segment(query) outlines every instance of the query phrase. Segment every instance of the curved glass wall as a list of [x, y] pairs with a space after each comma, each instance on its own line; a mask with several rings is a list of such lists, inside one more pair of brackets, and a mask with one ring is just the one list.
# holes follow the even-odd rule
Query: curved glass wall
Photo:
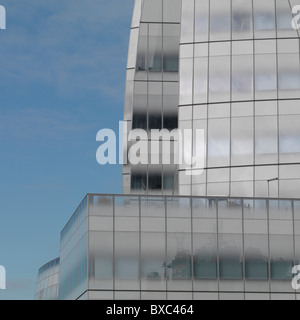
[[[172, 130], [178, 127], [178, 76], [181, 0], [136, 0], [132, 23], [128, 57], [125, 104], [124, 120], [127, 124], [127, 129], [124, 133], [124, 139], [127, 139], [129, 130], [142, 129], [148, 132], [153, 129], [159, 130], [164, 129]], [[178, 187], [177, 178], [177, 167], [173, 164], [164, 165], [160, 159], [156, 164], [123, 165], [123, 187], [124, 193], [160, 194], [170, 194]], [[127, 159], [127, 155], [130, 144], [125, 143], [124, 158]], [[148, 153], [144, 155], [150, 160], [151, 146], [149, 141]]]
[[[128, 59], [124, 121], [128, 124], [123, 136], [125, 140], [130, 129], [194, 129], [204, 129], [206, 142], [205, 169], [203, 175], [186, 175], [187, 168], [173, 165], [123, 165], [124, 195], [88, 194], [61, 233], [61, 243], [59, 299], [236, 299], [300, 299], [299, 292], [292, 288], [292, 267], [300, 264], [300, 125], [300, 45], [298, 32], [291, 28], [293, 0], [136, 0], [132, 22]], [[39, 282], [38, 297], [49, 282], [44, 275]], [[125, 144], [124, 154], [126, 159], [129, 145]], [[196, 140], [192, 137], [193, 146], [196, 150]]]
[[88, 213], [87, 196], [81, 203], [61, 233], [60, 264], [59, 295], [59, 300], [67, 300], [84, 299], [84, 294], [87, 289], [88, 249]]
[[39, 269], [36, 289], [35, 300], [57, 300], [58, 298], [59, 280], [59, 269], [60, 259], [58, 258], [49, 262], [43, 266]]
[[287, 0], [182, 0], [182, 9], [180, 48], [180, 73], [179, 128], [203, 129], [206, 134], [205, 170], [201, 176], [186, 176], [184, 166], [179, 169], [179, 189], [181, 195], [268, 197], [299, 198], [300, 179], [300, 107], [300, 82], [299, 33], [292, 28], [292, 6], [295, 2]]

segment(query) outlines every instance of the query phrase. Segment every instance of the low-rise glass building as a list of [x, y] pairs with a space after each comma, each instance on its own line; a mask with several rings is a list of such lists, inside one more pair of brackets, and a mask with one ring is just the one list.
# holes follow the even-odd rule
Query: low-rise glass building
[[61, 234], [61, 251], [59, 293], [59, 299], [214, 299], [300, 299], [300, 292], [295, 291], [292, 286], [292, 268], [300, 263], [300, 201], [294, 200], [239, 198], [204, 198], [200, 197], [109, 195], [88, 194], [65, 227]]
[[39, 269], [36, 289], [35, 298], [37, 300], [57, 300], [58, 298], [59, 282], [59, 268], [60, 258], [57, 258], [47, 263]]

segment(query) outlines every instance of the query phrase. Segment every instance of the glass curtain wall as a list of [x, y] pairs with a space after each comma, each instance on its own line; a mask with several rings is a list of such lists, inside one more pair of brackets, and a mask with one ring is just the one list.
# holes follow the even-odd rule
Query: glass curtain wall
[[[88, 258], [88, 206], [87, 197], [85, 197], [61, 233], [60, 265], [59, 292], [59, 300], [71, 300], [83, 298], [83, 297], [87, 290]], [[93, 209], [97, 210], [97, 206], [101, 206], [101, 203], [94, 203], [91, 206], [91, 213]]]
[[59, 280], [59, 267], [60, 259], [58, 258], [49, 262], [43, 266], [39, 269], [37, 283], [36, 287], [35, 300], [57, 300], [58, 298]]
[[[146, 137], [138, 135], [140, 139], [148, 145], [147, 150], [140, 150], [141, 154], [138, 158], [146, 157], [148, 164], [129, 165], [123, 165], [123, 185], [124, 193], [151, 194], [171, 194], [177, 190], [177, 171], [173, 161], [164, 164], [161, 157], [162, 143], [159, 138], [150, 138], [151, 130], [160, 130], [165, 129], [171, 131], [178, 127], [178, 76], [181, 0], [136, 0], [132, 24], [127, 69], [126, 91], [124, 120], [127, 124], [127, 129], [124, 133], [124, 139], [128, 139], [128, 131], [142, 129], [149, 135]], [[158, 142], [159, 148], [158, 161], [152, 161], [151, 154], [154, 149], [151, 144], [152, 139]], [[128, 151], [132, 144], [126, 140], [124, 144], [124, 158], [128, 158]], [[174, 159], [174, 141], [166, 152]]]
[[[184, 177], [185, 167], [180, 168], [179, 179], [179, 190], [181, 195], [267, 197], [299, 198], [300, 181], [300, 128], [298, 124], [300, 115], [299, 103], [300, 99], [300, 81], [299, 32], [292, 28], [292, 8], [296, 1], [281, 0], [183, 0], [182, 7], [180, 49], [179, 128], [204, 129], [206, 136], [205, 172], [200, 176]], [[274, 177], [278, 180], [268, 183]]]
[[62, 255], [59, 299], [213, 299], [295, 299], [300, 295], [292, 287], [292, 268], [299, 263], [299, 201], [240, 198], [214, 198], [167, 196], [104, 195], [90, 194], [84, 201], [83, 212], [88, 210], [88, 214], [72, 218], [62, 233]]

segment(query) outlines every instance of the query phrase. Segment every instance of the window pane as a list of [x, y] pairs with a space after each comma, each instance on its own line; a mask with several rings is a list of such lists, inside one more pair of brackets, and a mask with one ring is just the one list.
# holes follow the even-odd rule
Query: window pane
[[[245, 235], [245, 276], [247, 280], [264, 280], [268, 281], [269, 278], [268, 273], [268, 237], [265, 235]], [[251, 284], [248, 285], [251, 287]]]
[[264, 200], [244, 200], [244, 207], [243, 211], [244, 215], [244, 229], [245, 237], [244, 235], [245, 265], [245, 289], [249, 292], [255, 292], [259, 291], [264, 292], [269, 292], [269, 269], [268, 258], [269, 254], [268, 237], [267, 202]]
[[232, 38], [235, 39], [242, 39], [253, 38], [252, 17], [252, 6], [251, 1], [245, 0], [233, 0], [232, 3], [232, 10], [233, 14], [232, 19], [232, 33], [233, 31]]
[[256, 94], [255, 99], [266, 99], [277, 98], [277, 84], [276, 61], [276, 54], [256, 54], [255, 61], [255, 84]]
[[116, 289], [139, 289], [140, 285], [139, 284], [139, 236], [138, 232], [116, 232], [115, 235], [115, 285]]
[[209, 102], [220, 102], [229, 101], [230, 99], [230, 56], [214, 56], [210, 57], [209, 64]]
[[194, 20], [194, 0], [182, 0], [182, 4], [181, 23], [181, 42], [184, 43], [189, 43], [193, 41]]
[[298, 40], [278, 40], [278, 76], [279, 98], [291, 98], [293, 97], [298, 98], [300, 95], [300, 77], [299, 54], [299, 44]]
[[[156, 25], [151, 24], [149, 27], [149, 43], [148, 56], [148, 60], [149, 72], [161, 72], [162, 70], [162, 27], [163, 26], [154, 24]], [[159, 79], [156, 75], [155, 79]], [[161, 74], [160, 77], [161, 79]]]
[[232, 58], [232, 100], [238, 100], [236, 101], [247, 100], [253, 100], [253, 55], [233, 55]]
[[182, 291], [187, 290], [191, 290], [192, 283], [191, 280], [191, 273], [192, 271], [191, 264], [191, 204], [189, 198], [179, 198], [181, 199], [167, 201], [167, 214], [168, 218], [167, 223], [167, 258], [168, 280], [168, 290], [178, 290]]
[[217, 234], [201, 234], [195, 233], [193, 237], [194, 247], [194, 279], [198, 280], [203, 279], [217, 279]]
[[147, 186], [147, 177], [146, 173], [141, 172], [139, 173], [132, 173], [131, 176], [131, 189], [134, 190], [146, 190]]
[[294, 291], [291, 285], [292, 273], [292, 269], [294, 265], [294, 255], [293, 232], [293, 226], [292, 205], [291, 201], [270, 201], [270, 211], [269, 215], [270, 219], [269, 223], [270, 235], [270, 255], [272, 287], [272, 291], [287, 292]]
[[216, 201], [212, 199], [210, 200], [197, 198], [193, 198], [193, 240], [194, 272], [194, 290], [205, 291], [213, 291], [217, 290], [217, 231], [216, 208]]
[[104, 196], [90, 195], [89, 198], [89, 215], [104, 216], [113, 216], [113, 197], [111, 196]]
[[255, 36], [256, 38], [275, 37], [275, 7], [274, 0], [265, 0], [263, 1], [259, 0], [255, 0], [253, 1], [254, 9], [254, 18]]
[[221, 165], [224, 166], [229, 165], [230, 139], [230, 119], [210, 119], [208, 125], [208, 166], [217, 166]]
[[140, 34], [138, 42], [137, 56], [136, 69], [137, 72], [142, 72], [146, 71], [148, 67], [147, 64], [147, 60], [148, 42], [148, 38], [147, 36], [148, 32], [148, 28], [147, 24], [142, 24], [140, 28]]
[[291, 272], [294, 265], [293, 258], [293, 244], [292, 237], [288, 236], [283, 236], [275, 235], [270, 236], [271, 246], [271, 276], [273, 280], [279, 279], [288, 280], [292, 279], [292, 274]]
[[161, 190], [162, 188], [162, 175], [158, 173], [149, 173], [148, 189], [149, 188], [151, 190]]
[[231, 131], [232, 129], [232, 154], [231, 159], [233, 165], [244, 164], [242, 165], [248, 164], [252, 164], [253, 162], [254, 133], [254, 125], [253, 118], [248, 117], [246, 118], [240, 117], [238, 118], [232, 118]]
[[192, 104], [192, 97], [193, 71], [193, 60], [191, 59], [181, 59], [180, 64], [180, 105], [188, 104]]
[[89, 289], [113, 289], [113, 234], [111, 229], [111, 232], [105, 232], [99, 230], [99, 232], [90, 232], [89, 237]]
[[176, 28], [172, 25], [170, 26], [164, 26], [163, 51], [163, 66], [164, 72], [178, 72], [179, 56], [179, 34], [177, 34], [177, 32]]
[[241, 199], [231, 199], [229, 200], [218, 200], [218, 220], [219, 242], [218, 246], [219, 250], [219, 265], [220, 287], [220, 291], [238, 291], [242, 290], [244, 285], [242, 281], [243, 277], [243, 252], [242, 229], [242, 207], [243, 203]]
[[195, 0], [195, 41], [198, 42], [208, 41], [209, 19], [209, 0]]
[[294, 209], [295, 227], [295, 263], [298, 265], [300, 265], [300, 201], [294, 201]]
[[231, 0], [211, 0], [210, 3], [210, 40], [214, 41], [215, 40], [230, 40], [231, 20]]
[[180, 21], [181, 13], [181, 0], [163, 0], [163, 21], [166, 22], [178, 22]]
[[277, 23], [277, 35], [279, 38], [282, 37], [292, 37], [290, 36], [298, 37], [297, 32], [297, 31], [292, 28], [291, 29], [292, 14], [290, 5], [289, 1], [276, 0]]
[[220, 280], [234, 280], [243, 278], [243, 273], [242, 250], [242, 236], [240, 235], [224, 234], [220, 234], [219, 238], [220, 262]]
[[[166, 290], [166, 276], [165, 259], [166, 255], [165, 250], [165, 233], [159, 233], [154, 230], [151, 232], [143, 232], [141, 240], [141, 262], [142, 290]], [[144, 224], [149, 223], [154, 227], [157, 222], [152, 218], [153, 221], [146, 220], [142, 220], [142, 228]], [[159, 223], [163, 222], [159, 218]], [[149, 230], [149, 226], [146, 226], [147, 230]]]
[[256, 117], [256, 138], [255, 142], [256, 156], [256, 163], [273, 163], [278, 162], [278, 158], [277, 133], [277, 117], [270, 116], [268, 117]]
[[299, 162], [300, 156], [300, 129], [299, 125], [300, 117], [299, 115], [291, 115], [287, 116], [280, 116], [280, 155], [281, 161], [288, 162], [292, 163]]
[[207, 93], [208, 87], [207, 82], [208, 82], [207, 78], [208, 70], [208, 58], [195, 58], [194, 61], [194, 103], [202, 103], [207, 102]]
[[163, 8], [162, 4], [162, 0], [144, 0], [143, 10], [142, 21], [151, 22], [162, 22], [162, 8]]

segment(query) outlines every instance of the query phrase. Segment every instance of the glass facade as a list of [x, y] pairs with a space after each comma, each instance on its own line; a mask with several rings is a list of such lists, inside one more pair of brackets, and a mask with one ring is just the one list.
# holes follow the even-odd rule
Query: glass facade
[[89, 194], [66, 226], [61, 235], [62, 249], [61, 269], [59, 295], [59, 299], [137, 299], [247, 299], [298, 299], [300, 294], [292, 288], [292, 267], [300, 263], [299, 243], [300, 235], [299, 220], [299, 201], [244, 198], [215, 198], [168, 196], [116, 195]]
[[[127, 124], [128, 130], [141, 129], [148, 131], [155, 129], [159, 130], [163, 129], [172, 130], [178, 127], [178, 82], [180, 29], [181, 9], [181, 0], [136, 0], [132, 23], [128, 57], [126, 87], [124, 120]], [[176, 183], [177, 167], [173, 164], [164, 165], [160, 159], [156, 164], [142, 165], [123, 165], [123, 185], [124, 193], [170, 194], [179, 187]], [[148, 154], [143, 155], [150, 159], [151, 144], [149, 140]], [[125, 147], [124, 153], [126, 158], [129, 150]], [[124, 139], [128, 139], [128, 132], [124, 132]], [[127, 143], [123, 145], [131, 147]]]
[[57, 300], [58, 298], [59, 284], [59, 267], [60, 259], [58, 258], [56, 259], [51, 261], [46, 264], [39, 269], [37, 283], [36, 287], [35, 300]]
[[[123, 165], [123, 193], [146, 194], [170, 194], [212, 196], [280, 197], [298, 198], [300, 183], [300, 130], [298, 124], [300, 117], [299, 105], [300, 85], [299, 32], [292, 28], [292, 8], [296, 1], [282, 0], [136, 0], [132, 23], [128, 60], [124, 119], [128, 125], [127, 129], [185, 129], [204, 129], [206, 142], [204, 173], [200, 176], [186, 177], [186, 165], [164, 164], [161, 158], [156, 165]], [[150, 163], [151, 146], [149, 142], [147, 158]], [[125, 157], [130, 146], [126, 142]], [[268, 179], [279, 178], [269, 184]], [[195, 149], [196, 136], [192, 138]], [[170, 152], [173, 157], [174, 147]], [[128, 137], [125, 131], [124, 140]]]
[[88, 257], [88, 217], [87, 196], [81, 203], [61, 233], [60, 263], [59, 294], [59, 300], [69, 300], [80, 299], [87, 289], [87, 279]]
[[[61, 233], [61, 247], [59, 289], [58, 299], [135, 299], [254, 300], [300, 299], [300, 293], [292, 288], [292, 267], [300, 264], [300, 107], [300, 50], [299, 33], [291, 28], [293, 0], [135, 0], [128, 57], [124, 119], [128, 129], [124, 131], [124, 140], [128, 139], [128, 131], [132, 129], [196, 129], [204, 130], [206, 142], [204, 172], [200, 175], [187, 175], [191, 168], [163, 163], [160, 152], [158, 164], [123, 166], [123, 195], [88, 194]], [[37, 297], [44, 298], [43, 289], [48, 286], [47, 277], [39, 275]], [[130, 143], [124, 143], [124, 155], [126, 159]], [[149, 147], [147, 157], [151, 156], [151, 139], [147, 140]], [[197, 149], [195, 135], [192, 139], [193, 150]], [[176, 138], [169, 152], [174, 153]]]
[[[298, 124], [300, 119], [300, 80], [299, 33], [291, 27], [293, 1], [281, 0], [182, 0], [179, 76], [180, 80], [179, 109], [179, 128], [204, 129], [206, 136], [205, 173], [200, 176], [186, 177], [184, 165], [179, 169], [179, 195], [185, 195], [248, 197], [264, 197], [299, 198], [300, 176], [300, 128]], [[267, 181], [278, 177], [277, 181]]]

